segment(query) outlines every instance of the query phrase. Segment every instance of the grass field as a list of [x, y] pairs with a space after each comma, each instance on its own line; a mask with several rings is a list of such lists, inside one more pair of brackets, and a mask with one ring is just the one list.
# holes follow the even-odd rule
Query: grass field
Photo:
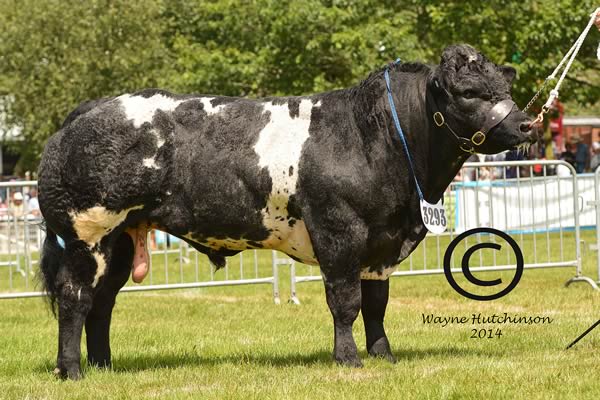
[[[443, 275], [393, 278], [386, 326], [398, 363], [393, 365], [381, 360], [370, 359], [365, 355], [363, 323], [358, 319], [354, 332], [365, 366], [361, 369], [340, 368], [331, 361], [333, 327], [320, 282], [298, 284], [301, 306], [272, 304], [271, 288], [265, 285], [121, 294], [113, 318], [112, 344], [114, 369], [109, 371], [85, 368], [85, 380], [78, 382], [60, 382], [52, 376], [56, 353], [56, 322], [40, 298], [0, 301], [0, 399], [179, 398], [333, 399], [492, 398], [563, 399], [596, 398], [600, 390], [599, 369], [600, 327], [567, 352], [565, 346], [599, 318], [600, 295], [584, 284], [562, 287], [575, 271], [571, 268], [526, 271], [518, 287], [506, 297], [490, 302], [478, 302], [463, 298], [451, 289]], [[455, 324], [444, 327], [423, 323], [422, 314], [465, 317], [480, 313], [484, 316], [506, 313], [511, 315], [551, 317], [553, 322], [541, 325]], [[436, 267], [435, 240], [428, 239], [426, 250], [415, 252], [415, 266], [427, 255], [430, 264]], [[502, 337], [470, 339], [473, 329], [501, 329]], [[595, 253], [585, 253], [584, 273], [595, 278]], [[558, 246], [554, 237], [550, 249], [536, 243], [538, 257], [554, 256]], [[172, 279], [178, 279], [180, 267], [173, 254], [167, 261]], [[532, 258], [532, 240], [526, 237], [522, 245], [527, 262]], [[236, 278], [238, 258], [230, 263], [230, 278]], [[193, 279], [196, 271], [184, 271], [181, 280]], [[154, 275], [154, 283], [161, 283], [165, 278], [163, 273]], [[287, 277], [284, 273], [282, 294], [288, 293]], [[584, 237], [589, 244], [593, 238], [593, 232], [585, 232]], [[573, 252], [573, 245], [565, 244], [564, 252]], [[513, 273], [500, 274], [506, 282]], [[268, 274], [268, 268], [261, 268], [258, 275]], [[165, 260], [154, 259], [155, 268]]]

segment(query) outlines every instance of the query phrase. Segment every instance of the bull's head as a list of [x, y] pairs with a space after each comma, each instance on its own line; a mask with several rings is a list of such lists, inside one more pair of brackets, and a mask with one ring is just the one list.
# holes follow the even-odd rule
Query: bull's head
[[429, 83], [429, 90], [433, 95], [434, 122], [443, 129], [447, 129], [458, 138], [460, 146], [466, 151], [474, 151], [479, 153], [492, 154], [530, 144], [537, 140], [536, 135], [530, 126], [532, 121], [525, 113], [521, 112], [511, 99], [511, 85], [516, 73], [514, 68], [507, 66], [500, 66], [493, 63], [472, 47], [467, 45], [448, 46], [443, 53], [440, 65], [435, 71]]

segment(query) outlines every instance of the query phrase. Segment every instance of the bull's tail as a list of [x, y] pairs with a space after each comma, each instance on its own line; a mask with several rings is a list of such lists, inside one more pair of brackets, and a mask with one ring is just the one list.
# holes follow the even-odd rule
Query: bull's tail
[[59, 244], [57, 235], [48, 227], [46, 227], [46, 237], [43, 246], [40, 262], [41, 282], [49, 300], [52, 312], [56, 317], [56, 311], [58, 291], [56, 283], [56, 279], [64, 250], [62, 246]]

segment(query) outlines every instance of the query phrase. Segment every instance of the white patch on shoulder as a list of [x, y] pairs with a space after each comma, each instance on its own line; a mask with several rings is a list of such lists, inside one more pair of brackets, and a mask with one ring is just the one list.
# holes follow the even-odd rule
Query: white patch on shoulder
[[263, 218], [263, 223], [267, 229], [271, 230], [270, 237], [263, 242], [265, 247], [279, 250], [293, 256], [307, 263], [316, 264], [316, 259], [305, 224], [299, 220], [292, 221], [287, 212], [288, 198], [295, 193], [300, 159], [303, 144], [309, 137], [309, 131], [312, 110], [314, 106], [310, 99], [301, 99], [299, 106], [299, 112], [296, 118], [291, 117], [288, 104], [278, 104], [268, 103], [264, 104], [264, 112], [269, 114], [269, 121], [259, 134], [259, 138], [254, 148], [259, 158], [259, 167], [266, 167], [272, 180], [272, 190], [268, 199], [266, 208], [262, 210]]
[[142, 209], [144, 205], [138, 205], [118, 212], [108, 211], [104, 206], [96, 206], [80, 212], [69, 212], [73, 225], [75, 231], [79, 239], [87, 243], [90, 248], [94, 247], [100, 240], [120, 224], [124, 221], [130, 211]]
[[211, 115], [219, 113], [225, 106], [226, 105], [221, 105], [213, 106], [211, 102], [214, 98], [208, 98], [204, 97], [200, 99], [200, 100], [204, 107], [204, 111], [209, 115]]
[[139, 128], [146, 122], [151, 122], [154, 115], [157, 110], [168, 111], [172, 111], [180, 104], [188, 100], [177, 100], [160, 94], [156, 94], [150, 97], [137, 96], [128, 94], [126, 94], [116, 98], [120, 101], [125, 113], [126, 118], [133, 121], [134, 128]]
[[360, 278], [363, 280], [385, 280], [389, 278], [392, 273], [396, 270], [397, 266], [391, 266], [393, 267], [388, 267], [383, 269], [380, 274], [379, 272], [375, 271], [369, 271], [369, 269], [368, 268], [361, 271]]
[[96, 286], [100, 278], [101, 277], [105, 274], [106, 268], [106, 262], [104, 257], [102, 253], [98, 252], [93, 252], [93, 256], [96, 261], [97, 266], [96, 271], [92, 285], [92, 288]]

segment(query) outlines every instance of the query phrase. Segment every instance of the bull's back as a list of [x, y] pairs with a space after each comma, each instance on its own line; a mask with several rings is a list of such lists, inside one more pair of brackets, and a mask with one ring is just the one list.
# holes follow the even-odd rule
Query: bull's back
[[288, 211], [289, 200], [296, 192], [303, 145], [310, 135], [311, 114], [314, 108], [320, 107], [320, 101], [309, 98], [282, 98], [258, 100], [224, 97], [209, 97], [175, 94], [153, 89], [83, 104], [68, 117], [60, 131], [49, 140], [40, 167], [40, 200], [45, 217], [52, 219], [52, 214], [71, 215], [85, 214], [99, 207], [116, 215], [131, 209], [143, 209], [163, 227], [179, 235], [217, 249], [278, 248], [306, 261], [314, 261], [312, 247], [302, 220]]

